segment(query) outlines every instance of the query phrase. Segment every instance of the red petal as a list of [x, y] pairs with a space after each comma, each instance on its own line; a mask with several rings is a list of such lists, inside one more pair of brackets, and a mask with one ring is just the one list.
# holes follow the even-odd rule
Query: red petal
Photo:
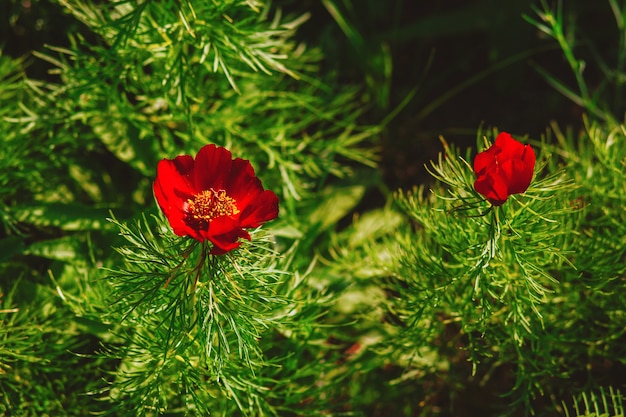
[[487, 150], [477, 154], [474, 160], [474, 171], [476, 176], [480, 176], [487, 170], [491, 168], [496, 165], [496, 156], [500, 151], [493, 146]]
[[254, 228], [259, 226], [263, 223], [276, 218], [279, 210], [278, 205], [279, 204], [277, 196], [271, 190], [265, 190], [256, 199], [243, 209], [239, 217], [239, 220], [242, 227], [247, 228]]
[[526, 191], [532, 180], [536, 158], [533, 150], [529, 145], [525, 145], [515, 139], [508, 132], [501, 132], [497, 137], [495, 143], [487, 150], [478, 154], [474, 161], [474, 169], [477, 179], [474, 184], [476, 191], [483, 195], [494, 205], [500, 205], [504, 203], [509, 195], [521, 193]]
[[497, 157], [499, 162], [501, 163], [508, 160], [521, 159], [525, 149], [525, 145], [513, 138], [509, 133], [505, 132], [501, 132], [497, 137], [494, 145], [500, 149], [500, 152]]
[[195, 194], [197, 190], [192, 180], [194, 164], [193, 158], [188, 155], [179, 156], [172, 160], [166, 159], [159, 161], [157, 168], [157, 174], [156, 181], [160, 183], [164, 191], [168, 194], [175, 193], [178, 198], [187, 198], [187, 196]]
[[178, 201], [172, 202], [164, 191], [159, 182], [155, 181], [153, 185], [154, 194], [158, 204], [168, 220], [172, 228], [177, 235], [183, 236], [188, 234], [188, 228], [185, 222], [183, 221], [185, 214], [182, 210]]
[[[226, 253], [239, 247], [241, 243], [240, 241], [236, 240], [233, 241], [233, 236], [227, 235], [223, 236], [217, 236], [211, 241], [215, 244], [209, 253], [216, 255], [220, 255]], [[250, 241], [250, 235], [245, 231], [241, 229], [241, 233], [238, 237], [245, 238]]]
[[511, 160], [500, 164], [500, 169], [508, 185], [508, 194], [517, 194], [525, 192], [531, 183], [533, 172], [531, 167], [521, 160]]
[[236, 201], [239, 209], [241, 210], [256, 199], [263, 191], [263, 187], [260, 180], [256, 177], [253, 169], [249, 161], [237, 158], [233, 161], [230, 173], [225, 186], [228, 195]]
[[494, 172], [489, 173], [480, 177], [475, 181], [474, 186], [475, 190], [488, 199], [493, 205], [498, 206], [504, 204], [508, 198], [508, 187], [503, 177]]
[[173, 159], [172, 162], [179, 173], [182, 176], [191, 184], [191, 179], [192, 173], [194, 166], [194, 162], [193, 158], [189, 155], [180, 155]]
[[214, 244], [214, 249], [210, 252], [215, 254], [219, 252], [224, 253], [234, 249], [240, 245], [239, 238], [241, 237], [250, 239], [249, 234], [241, 228], [238, 221], [227, 216], [216, 218], [210, 222], [208, 230], [199, 232]]
[[178, 157], [173, 160], [164, 159], [159, 162], [157, 168], [157, 176], [153, 184], [153, 191], [158, 204], [165, 215], [174, 231], [177, 235], [182, 236], [189, 234], [189, 228], [184, 221], [184, 205], [188, 198], [191, 198], [195, 193], [194, 187], [190, 180], [190, 173], [193, 169], [193, 159], [188, 155]]
[[225, 148], [212, 144], [202, 147], [196, 156], [194, 174], [194, 181], [199, 190], [207, 190], [211, 189], [218, 190], [224, 189], [225, 182], [230, 173], [232, 162], [232, 153]]

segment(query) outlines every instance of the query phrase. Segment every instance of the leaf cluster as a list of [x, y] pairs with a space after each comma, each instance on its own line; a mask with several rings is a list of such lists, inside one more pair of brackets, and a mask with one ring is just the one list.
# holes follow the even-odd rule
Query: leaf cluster
[[[294, 409], [303, 414], [336, 408], [341, 400], [322, 391], [341, 382], [333, 363], [340, 350], [326, 343], [327, 333], [314, 323], [323, 313], [324, 290], [304, 284], [315, 237], [306, 244], [292, 244], [308, 231], [319, 236], [334, 224], [314, 229], [305, 219], [315, 208], [316, 194], [328, 184], [351, 175], [356, 165], [373, 166], [376, 153], [370, 142], [381, 128], [360, 125], [363, 104], [358, 88], [337, 85], [335, 79], [318, 76], [322, 53], [298, 43], [293, 34], [308, 16], [284, 16], [279, 9], [258, 1], [203, 2], [107, 2], [60, 1], [59, 6], [77, 23], [77, 31], [68, 32], [67, 46], [48, 45], [44, 51], [34, 51], [35, 58], [52, 67], [46, 79], [27, 78], [24, 73], [25, 61], [0, 57], [3, 106], [0, 123], [6, 157], [0, 158], [3, 233], [0, 237], [1, 259], [20, 270], [35, 269], [27, 276], [49, 290], [41, 297], [63, 304], [65, 311], [80, 323], [79, 334], [92, 338], [86, 353], [104, 364], [83, 387], [92, 394], [81, 397], [89, 406], [75, 408], [133, 415], [167, 410], [172, 413], [252, 413]], [[153, 207], [151, 184], [158, 159], [196, 151], [208, 142], [228, 146], [236, 156], [250, 159], [266, 187], [280, 194], [282, 222], [274, 227], [287, 258], [278, 258], [274, 244], [259, 233], [237, 263], [203, 257], [203, 245], [184, 247], [160, 226], [155, 230], [140, 213]], [[29, 390], [22, 389], [21, 400], [11, 399], [11, 410], [16, 412], [31, 403]], [[55, 361], [56, 353], [45, 349], [32, 354]], [[57, 391], [69, 390], [69, 381], [64, 373]], [[117, 224], [104, 221], [112, 210], [120, 220]], [[5, 327], [7, 334], [20, 334], [18, 325]], [[210, 279], [199, 273], [209, 267], [214, 274]], [[20, 350], [11, 338], [6, 348]], [[359, 192], [344, 213], [360, 200]], [[52, 387], [39, 397], [54, 396]], [[63, 330], [63, 323], [46, 325]], [[116, 254], [110, 247], [125, 246]]]
[[[423, 187], [390, 195], [373, 169], [378, 154], [374, 141], [399, 108], [378, 126], [361, 125], [367, 96], [325, 72], [322, 51], [298, 43], [295, 32], [309, 15], [291, 15], [260, 1], [193, 2], [188, 0], [95, 2], [62, 0], [57, 3], [79, 29], [67, 32], [67, 46], [50, 46], [33, 54], [53, 68], [44, 80], [25, 77], [27, 61], [0, 56], [0, 131], [3, 147], [0, 174], [0, 413], [16, 415], [310, 415], [456, 415], [476, 409], [495, 415], [564, 412], [578, 415], [623, 413], [621, 393], [601, 389], [622, 384], [626, 364], [625, 305], [621, 292], [626, 274], [626, 128], [620, 123], [623, 50], [613, 71], [598, 59], [607, 76], [597, 89], [591, 89], [561, 4], [553, 10], [543, 1], [531, 23], [556, 40], [573, 72], [579, 92], [544, 72], [549, 82], [588, 111], [582, 132], [561, 131], [555, 123], [541, 140], [527, 139], [540, 155], [531, 188], [495, 209], [473, 189], [472, 150], [462, 151], [443, 141], [443, 154], [427, 168], [436, 182], [429, 191]], [[206, 244], [175, 236], [162, 216], [155, 215], [151, 186], [157, 160], [194, 152], [207, 143], [226, 145], [237, 156], [250, 159], [265, 187], [276, 191], [281, 200], [280, 219], [252, 233], [252, 240], [227, 256], [209, 256]], [[391, 73], [389, 52], [380, 41], [360, 56], [370, 94], [380, 108], [388, 107]], [[360, 12], [352, 2], [321, 2], [356, 48], [368, 43], [349, 19]], [[488, 71], [457, 86], [419, 111], [419, 119]], [[623, 45], [623, 7], [610, 0]], [[496, 132], [479, 132], [477, 151], [488, 146]], [[373, 209], [371, 201], [382, 197], [387, 204]]]
[[[174, 236], [162, 218], [145, 219], [129, 226], [114, 220], [127, 244], [118, 249], [126, 263], [126, 268], [111, 270], [105, 280], [111, 287], [110, 303], [103, 312], [106, 322], [115, 327], [116, 343], [105, 345], [105, 356], [121, 362], [106, 391], [111, 411], [141, 415], [192, 410], [199, 414], [217, 413], [227, 415], [236, 411], [251, 415], [294, 409], [307, 414], [307, 404], [324, 377], [319, 373], [326, 368], [330, 373], [332, 364], [322, 365], [310, 361], [316, 356], [332, 355], [317, 338], [315, 324], [323, 310], [323, 294], [308, 287], [304, 280], [285, 271], [291, 257], [281, 257], [272, 249], [274, 242], [260, 230], [252, 234], [252, 242], [225, 256], [209, 255], [208, 245]], [[325, 400], [316, 400], [310, 412], [324, 408]]]
[[[536, 142], [539, 156], [535, 178], [526, 193], [512, 196], [502, 207], [492, 207], [474, 191], [470, 151], [462, 158], [453, 146], [445, 146], [445, 151], [430, 169], [438, 181], [429, 193], [422, 187], [409, 192], [399, 192], [394, 199], [410, 221], [376, 244], [368, 243], [355, 254], [342, 256], [352, 267], [376, 271], [372, 277], [383, 292], [376, 304], [383, 311], [380, 317], [394, 324], [386, 329], [387, 338], [380, 339], [371, 347], [404, 368], [404, 376], [396, 382], [402, 386], [435, 374], [447, 386], [456, 386], [455, 378], [475, 378], [508, 398], [507, 412], [522, 409], [546, 410], [543, 400], [550, 395], [560, 398], [583, 387], [580, 374], [589, 368], [600, 386], [614, 383], [613, 375], [603, 365], [622, 369], [624, 304], [619, 294], [625, 271], [623, 228], [624, 187], [624, 127], [607, 128], [594, 123], [578, 139], [555, 128], [544, 141]], [[503, 373], [510, 374], [507, 385], [498, 384], [496, 378]], [[506, 413], [494, 404], [493, 413]]]

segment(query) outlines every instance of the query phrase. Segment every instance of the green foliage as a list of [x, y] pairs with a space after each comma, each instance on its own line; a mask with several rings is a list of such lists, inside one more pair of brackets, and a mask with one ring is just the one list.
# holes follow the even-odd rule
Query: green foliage
[[112, 325], [121, 325], [116, 332], [123, 341], [120, 348], [111, 348], [110, 354], [121, 362], [120, 368], [110, 388], [111, 409], [123, 414], [142, 415], [188, 409], [203, 415], [219, 411], [227, 397], [240, 409], [254, 415], [268, 408], [262, 395], [266, 381], [258, 380], [266, 366], [259, 340], [267, 336], [268, 331], [285, 326], [284, 319], [298, 308], [285, 295], [290, 285], [283, 277], [287, 274], [278, 269], [276, 255], [259, 234], [254, 235], [255, 250], [241, 250], [237, 258], [209, 256], [207, 244], [190, 243], [169, 233], [167, 225], [160, 223], [156, 232], [145, 218], [133, 228], [117, 223], [128, 245], [118, 249], [127, 263], [126, 269], [111, 271], [106, 278], [112, 287], [111, 305], [104, 319]]
[[[9, 293], [0, 293], [0, 324], [2, 331], [0, 338], [0, 411], [4, 415], [60, 415], [77, 416], [89, 411], [97, 411], [93, 399], [84, 394], [98, 386], [96, 375], [100, 375], [110, 367], [111, 363], [101, 358], [94, 357], [90, 354], [97, 345], [97, 339], [89, 332], [89, 328], [82, 322], [65, 306], [52, 296], [52, 290], [46, 286], [29, 283], [25, 279], [15, 281]], [[5, 279], [11, 278], [12, 269], [3, 268], [1, 272]], [[68, 369], [81, 369], [79, 373], [67, 373]]]
[[[279, 269], [280, 264], [295, 271], [309, 268], [313, 242], [333, 226], [313, 202], [329, 181], [351, 175], [355, 163], [373, 167], [376, 150], [369, 142], [381, 129], [359, 125], [363, 107], [357, 87], [338, 87], [318, 76], [322, 54], [293, 40], [295, 31], [308, 16], [283, 16], [281, 10], [259, 2], [113, 2], [102, 5], [79, 1], [62, 1], [59, 6], [81, 23], [79, 32], [68, 33], [67, 46], [49, 45], [35, 56], [51, 65], [50, 80], [23, 79], [22, 62], [2, 57], [3, 98], [14, 105], [5, 107], [2, 122], [10, 157], [2, 159], [3, 223], [8, 234], [2, 240], [4, 260], [26, 255], [40, 260], [41, 275], [46, 271], [65, 306], [99, 340], [88, 353], [116, 369], [100, 369], [87, 388], [103, 401], [88, 408], [126, 415], [160, 413], [255, 413], [294, 409], [300, 414], [336, 407], [337, 399], [322, 393], [321, 373], [333, 371], [334, 350], [324, 346], [325, 335], [312, 322], [322, 314], [324, 292], [307, 286], [304, 275]], [[112, 209], [120, 219], [132, 218], [152, 203], [151, 182], [158, 159], [196, 150], [208, 142], [226, 145], [237, 155], [251, 160], [266, 185], [281, 195], [281, 221], [275, 229], [288, 256], [278, 257], [270, 241], [255, 235], [254, 247], [242, 252], [242, 259], [206, 257], [205, 245], [184, 246], [161, 226], [157, 233], [145, 219], [135, 229], [120, 221], [110, 225], [104, 220]], [[345, 203], [344, 214], [356, 205], [363, 194], [360, 185]], [[28, 410], [29, 399], [11, 399], [9, 410]], [[312, 225], [299, 219], [316, 210], [319, 222]], [[293, 244], [293, 239], [307, 234], [308, 244]], [[127, 243], [120, 243], [113, 232], [119, 229]], [[51, 357], [46, 349], [33, 357]], [[108, 274], [95, 269], [99, 266], [111, 269]], [[121, 244], [119, 255], [110, 249]]]
[[[593, 115], [612, 124], [620, 121], [625, 110], [623, 97], [624, 79], [624, 70], [626, 63], [626, 53], [624, 52], [626, 44], [626, 8], [615, 0], [607, 1], [613, 15], [618, 31], [618, 42], [615, 55], [610, 57], [602, 56], [597, 45], [587, 44], [594, 62], [588, 62], [581, 58], [576, 56], [575, 48], [579, 46], [581, 35], [577, 34], [573, 16], [568, 16], [563, 10], [563, 2], [559, 1], [555, 2], [555, 7], [551, 7], [546, 0], [540, 0], [541, 7], [533, 7], [536, 17], [525, 14], [524, 18], [544, 34], [556, 40], [575, 78], [576, 88], [572, 88], [540, 66], [534, 66], [544, 78], [558, 91]], [[602, 81], [592, 89], [584, 71], [588, 72], [596, 68], [587, 68], [589, 64], [596, 65], [602, 75]]]
[[[623, 398], [618, 390], [609, 387], [608, 395], [602, 388], [599, 395], [592, 393], [582, 393], [580, 398], [574, 397], [572, 409], [575, 417], [619, 417], [624, 415]], [[573, 415], [568, 412], [569, 408], [564, 407], [566, 417]]]
[[[43, 7], [42, 17], [62, 13], [69, 24], [29, 57], [15, 58], [0, 53], [0, 312], [0, 414], [23, 416], [145, 415], [407, 416], [496, 415], [623, 415], [621, 387], [626, 366], [626, 306], [622, 292], [626, 268], [626, 129], [623, 123], [624, 7], [615, 0], [606, 2], [619, 30], [614, 58], [579, 40], [581, 33], [568, 4], [541, 2], [525, 20], [557, 43], [574, 78], [562, 81], [542, 66], [538, 68], [550, 84], [586, 111], [580, 132], [553, 123], [541, 138], [516, 137], [531, 144], [539, 157], [531, 187], [495, 208], [473, 189], [472, 156], [489, 145], [497, 130], [479, 131], [475, 149], [460, 148], [442, 139], [443, 153], [426, 167], [430, 177], [410, 190], [388, 191], [390, 164], [379, 166], [379, 155], [391, 156], [384, 138], [394, 131], [416, 136], [415, 126], [461, 91], [534, 51], [514, 51], [489, 68], [453, 84], [447, 82], [456, 65], [426, 83], [434, 53], [416, 70], [421, 76], [398, 88], [397, 41], [475, 30], [492, 23], [477, 4], [448, 11], [419, 22], [405, 22], [402, 3], [360, 2], [324, 0], [319, 5], [287, 1], [112, 1], [60, 0], [56, 3], [11, 1], [7, 27], [16, 28], [23, 17]], [[228, 147], [235, 157], [249, 158], [264, 186], [280, 196], [280, 214], [227, 256], [210, 255], [208, 244], [175, 235], [153, 202], [152, 185], [158, 160], [196, 152], [208, 142]], [[389, 32], [371, 30], [384, 15], [400, 26]], [[350, 45], [319, 48], [341, 32]], [[329, 26], [322, 28], [305, 26], [323, 12]], [[438, 82], [446, 86], [435, 98], [423, 93]], [[602, 74], [600, 82], [588, 79], [593, 64]], [[424, 158], [402, 150], [404, 159]]]
[[[439, 195], [427, 201], [419, 190], [408, 195], [400, 194], [399, 202], [412, 218], [423, 237], [418, 239], [407, 261], [416, 268], [414, 272], [416, 293], [424, 291], [423, 296], [430, 299], [450, 298], [450, 302], [459, 304], [450, 308], [460, 313], [459, 321], [468, 326], [468, 332], [475, 330], [484, 332], [493, 315], [502, 316], [503, 321], [510, 324], [511, 337], [521, 344], [527, 335], [533, 335], [536, 327], [541, 328], [541, 315], [536, 305], [545, 302], [556, 280], [549, 271], [552, 266], [558, 271], [567, 267], [566, 254], [570, 251], [563, 237], [571, 234], [572, 225], [564, 224], [564, 219], [573, 218], [572, 211], [566, 196], [573, 186], [560, 175], [536, 179], [525, 200], [512, 202], [499, 208], [488, 208], [472, 187], [473, 175], [469, 165], [451, 149], [433, 168], [436, 176], [453, 187], [449, 197]], [[551, 197], [556, 195], [566, 197], [561, 201]], [[501, 306], [511, 304], [515, 307], [509, 310]]]

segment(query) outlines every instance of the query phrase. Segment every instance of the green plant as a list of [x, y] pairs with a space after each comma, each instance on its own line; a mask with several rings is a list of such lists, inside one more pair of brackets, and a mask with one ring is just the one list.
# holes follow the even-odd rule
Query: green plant
[[[577, 417], [599, 417], [603, 416], [612, 417], [624, 416], [623, 398], [618, 390], [609, 387], [608, 395], [602, 388], [599, 395], [593, 393], [582, 393], [580, 396], [573, 399], [573, 415]], [[570, 416], [569, 409], [564, 403], [565, 416]]]
[[[538, 156], [504, 168], [505, 159], [494, 158], [477, 193], [474, 155], [490, 147], [500, 130], [479, 129], [473, 149], [441, 140], [441, 155], [426, 166], [430, 176], [408, 190], [389, 190], [388, 164], [378, 165], [380, 154], [390, 157], [389, 136], [399, 132], [412, 140], [423, 135], [414, 127], [479, 80], [506, 85], [513, 95], [526, 93], [498, 70], [537, 51], [489, 50], [489, 67], [450, 85], [457, 61], [433, 75], [436, 55], [426, 53], [415, 78], [401, 79], [408, 59], [397, 61], [400, 41], [449, 36], [450, 56], [475, 56], [460, 39], [488, 24], [487, 38], [496, 38], [515, 5], [492, 2], [489, 16], [477, 4], [450, 10], [432, 3], [438, 14], [413, 21], [403, 14], [408, 2], [294, 1], [113, 1], [61, 0], [57, 2], [11, 2], [5, 29], [17, 29], [37, 6], [37, 17], [64, 15], [65, 25], [43, 46], [22, 59], [0, 54], [0, 223], [0, 413], [18, 416], [144, 415], [413, 416], [623, 414], [620, 391], [626, 366], [625, 304], [622, 293], [626, 271], [626, 127], [622, 124], [623, 6], [612, 0], [606, 4], [620, 30], [614, 66], [590, 43], [581, 42], [574, 4], [540, 2], [528, 22], [555, 40], [575, 78], [559, 82], [551, 69], [540, 69], [550, 83], [585, 109], [580, 131], [553, 122], [543, 135], [512, 134]], [[216, 213], [194, 209], [216, 198], [227, 205], [224, 216], [241, 214], [226, 190], [194, 190], [207, 200], [176, 196], [175, 217], [161, 214], [153, 193], [158, 161], [196, 152], [209, 143], [228, 148], [234, 157], [249, 160], [262, 184], [278, 196], [278, 212], [240, 226], [249, 231], [251, 240], [237, 227], [219, 252], [196, 235], [178, 236], [170, 226], [197, 215], [195, 227], [207, 227]], [[489, 192], [489, 180], [516, 171], [524, 176], [523, 186], [507, 187], [506, 197]], [[422, 143], [403, 143], [403, 159], [426, 159]], [[584, 70], [594, 64], [607, 76], [597, 84]], [[383, 15], [399, 26], [388, 31], [373, 26]], [[508, 110], [525, 123], [531, 111]], [[466, 106], [480, 106], [475, 96]]]

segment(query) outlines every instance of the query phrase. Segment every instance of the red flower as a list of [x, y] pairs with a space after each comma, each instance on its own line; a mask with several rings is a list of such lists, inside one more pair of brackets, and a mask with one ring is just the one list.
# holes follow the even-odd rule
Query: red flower
[[474, 162], [474, 170], [476, 177], [474, 184], [475, 190], [482, 195], [495, 206], [503, 205], [511, 194], [517, 194], [525, 192], [531, 183], [536, 159], [533, 149], [528, 145], [524, 145], [512, 137], [509, 133], [501, 132], [497, 137], [495, 143], [488, 149], [476, 155]]
[[158, 204], [168, 220], [174, 232], [180, 236], [189, 236], [201, 242], [208, 240], [213, 243], [212, 254], [221, 254], [231, 251], [240, 245], [239, 238], [251, 239], [249, 233], [243, 229], [256, 228], [265, 222], [276, 218], [278, 214], [278, 198], [273, 192], [264, 189], [249, 161], [238, 158], [232, 159], [231, 151], [211, 144], [201, 148], [195, 159], [189, 155], [184, 155], [171, 159], [164, 159], [159, 162], [157, 168], [157, 176], [152, 187]]

